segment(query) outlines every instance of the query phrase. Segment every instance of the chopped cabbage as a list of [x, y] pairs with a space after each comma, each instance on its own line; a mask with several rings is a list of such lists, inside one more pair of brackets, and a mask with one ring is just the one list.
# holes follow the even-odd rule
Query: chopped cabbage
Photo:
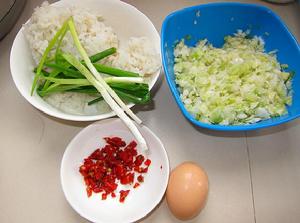
[[202, 40], [194, 47], [188, 47], [183, 40], [177, 44], [174, 50], [174, 71], [181, 98], [187, 110], [198, 120], [207, 123], [226, 125], [237, 125], [254, 123], [272, 117], [283, 115], [287, 113], [286, 105], [292, 104], [291, 87], [291, 74], [282, 70], [281, 64], [277, 61], [275, 51], [268, 53], [264, 52], [264, 43], [262, 39], [258, 37], [249, 38], [247, 32], [239, 31], [232, 36], [226, 36], [224, 44], [222, 48], [216, 48], [209, 44], [207, 40]]

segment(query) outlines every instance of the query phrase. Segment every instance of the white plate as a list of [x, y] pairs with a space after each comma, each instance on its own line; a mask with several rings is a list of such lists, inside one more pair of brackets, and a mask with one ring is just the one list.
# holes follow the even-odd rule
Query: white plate
[[[119, 136], [128, 143], [135, 138], [120, 119], [110, 119], [97, 122], [83, 129], [69, 144], [64, 154], [61, 165], [61, 183], [66, 198], [72, 207], [83, 217], [93, 222], [103, 222], [108, 223], [119, 222], [134, 222], [144, 217], [158, 205], [164, 194], [167, 186], [169, 175], [169, 163], [167, 155], [163, 145], [157, 136], [149, 129], [145, 126], [139, 127], [139, 129], [146, 140], [149, 149], [148, 156], [152, 161], [147, 174], [145, 174], [145, 181], [137, 188], [131, 190], [124, 203], [120, 203], [117, 197], [115, 199], [109, 198], [102, 202], [100, 194], [93, 194], [89, 199], [87, 196], [83, 179], [79, 172], [79, 168], [84, 158], [91, 154], [94, 150], [104, 145], [103, 137], [110, 136]], [[136, 148], [140, 154], [139, 147]]]
[[[128, 41], [130, 37], [135, 37], [146, 36], [153, 43], [157, 53], [160, 55], [160, 38], [158, 33], [151, 21], [141, 12], [134, 7], [128, 4], [118, 0], [62, 0], [52, 4], [57, 6], [64, 7], [75, 5], [83, 8], [92, 9], [102, 15], [105, 20], [105, 23], [113, 28], [116, 33], [121, 44]], [[31, 53], [23, 32], [23, 28], [21, 28], [16, 37], [13, 44], [10, 57], [10, 67], [12, 76], [16, 86], [19, 91], [24, 98], [35, 107], [49, 115], [66, 120], [81, 121], [90, 121], [103, 119], [114, 116], [115, 112], [110, 112], [97, 115], [75, 115], [67, 114], [53, 107], [46, 102], [35, 93], [31, 97], [30, 92], [34, 75], [32, 71], [34, 64]], [[150, 89], [153, 87], [159, 76], [161, 70], [159, 70], [154, 74], [152, 75], [149, 84]], [[130, 104], [127, 106], [131, 107], [135, 104]]]

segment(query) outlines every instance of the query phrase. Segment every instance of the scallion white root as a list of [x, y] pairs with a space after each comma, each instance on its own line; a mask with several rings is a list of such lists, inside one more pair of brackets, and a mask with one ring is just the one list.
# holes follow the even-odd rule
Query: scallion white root
[[141, 77], [107, 77], [103, 78], [106, 83], [112, 83], [114, 82], [119, 83], [123, 82], [121, 83], [143, 83], [145, 82], [143, 78]]

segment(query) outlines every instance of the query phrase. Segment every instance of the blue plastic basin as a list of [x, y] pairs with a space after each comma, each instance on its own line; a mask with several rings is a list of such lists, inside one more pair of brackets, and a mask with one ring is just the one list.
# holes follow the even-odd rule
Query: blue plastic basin
[[[233, 3], [211, 3], [187, 8], [174, 12], [166, 17], [162, 25], [161, 38], [161, 46], [163, 65], [167, 81], [174, 98], [184, 116], [195, 125], [206, 128], [225, 131], [234, 131], [253, 130], [278, 125], [294, 119], [300, 116], [300, 48], [295, 38], [281, 19], [272, 11], [268, 8], [263, 6], [253, 4]], [[231, 125], [227, 126], [203, 123], [195, 119], [185, 108], [180, 98], [180, 94], [176, 86], [173, 69], [174, 61], [173, 51], [175, 43], [183, 38], [190, 37], [184, 42], [190, 46], [194, 46], [199, 40], [205, 38], [216, 47], [220, 47], [223, 45], [225, 36], [234, 34], [238, 29], [251, 31], [250, 35], [256, 35], [262, 37], [265, 42], [265, 48], [267, 52], [273, 50], [278, 50], [277, 57], [280, 63], [289, 65], [289, 70], [297, 72], [292, 82], [293, 94], [293, 102], [291, 106], [288, 106], [288, 114], [278, 117], [258, 122], [258, 123], [243, 125]]]

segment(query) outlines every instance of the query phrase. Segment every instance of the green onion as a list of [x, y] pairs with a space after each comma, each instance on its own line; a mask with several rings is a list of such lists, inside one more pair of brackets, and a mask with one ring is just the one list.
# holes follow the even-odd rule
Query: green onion
[[71, 77], [80, 78], [84, 77], [81, 73], [75, 70], [71, 69], [68, 68], [68, 66], [64, 66], [60, 64], [46, 63], [43, 65], [50, 68], [53, 68], [59, 71], [64, 73], [66, 75]]
[[139, 77], [139, 74], [134, 72], [126, 71], [120, 69], [114, 68], [107, 66], [101, 64], [93, 63], [93, 65], [96, 69], [99, 72], [112, 75], [114, 76], [125, 77]]
[[120, 106], [129, 116], [139, 124], [141, 124], [142, 121], [132, 112], [118, 96], [109, 86], [109, 85], [105, 83], [105, 82], [101, 76], [95, 68], [91, 62], [87, 54], [81, 44], [78, 38], [73, 20], [69, 20], [68, 22], [70, 31], [73, 38], [75, 44], [78, 50], [86, 64], [89, 69], [94, 76], [106, 90], [111, 96]]
[[[87, 79], [71, 78], [55, 78], [44, 75], [46, 76], [41, 76], [40, 78], [54, 82], [60, 84], [72, 84], [87, 85], [91, 85], [89, 81]], [[142, 81], [138, 78], [129, 78], [111, 77], [107, 77], [103, 79], [105, 80], [104, 81], [109, 84], [112, 83], [118, 83], [116, 84], [125, 83], [123, 84], [130, 83], [138, 83]]]
[[122, 98], [130, 102], [132, 102], [138, 104], [143, 104], [149, 101], [150, 99], [150, 94], [149, 92], [142, 98], [135, 96], [131, 94], [127, 93], [124, 91], [116, 89], [113, 90]]
[[60, 48], [62, 41], [68, 30], [68, 26], [63, 27], [64, 29], [62, 31], [62, 33], [58, 41], [58, 44], [57, 45], [55, 54], [54, 59], [57, 64], [58, 62], [58, 56]]
[[75, 85], [88, 86], [92, 84], [86, 79], [69, 79], [55, 78], [43, 76], [40, 77], [47, 80], [48, 80], [52, 82], [55, 82], [56, 84], [73, 85]]
[[50, 42], [49, 43], [41, 59], [37, 68], [37, 71], [34, 78], [31, 90], [31, 95], [33, 95], [34, 90], [36, 87], [42, 69], [45, 61], [50, 51], [56, 43], [59, 37], [64, 33], [67, 26], [69, 22], [69, 19], [67, 19], [64, 23], [63, 25], [54, 36]]
[[[55, 77], [59, 74], [61, 73], [61, 72], [57, 70], [54, 70], [49, 73], [49, 77]], [[46, 90], [49, 86], [51, 84], [50, 81], [46, 81], [43, 87], [43, 90]]]
[[116, 48], [115, 47], [111, 47], [113, 48], [110, 48], [101, 52], [91, 56], [90, 59], [91, 62], [93, 63], [97, 62], [102, 59], [115, 53], [116, 52]]
[[[124, 112], [109, 94], [100, 81], [95, 78], [92, 73], [73, 56], [69, 54], [63, 54], [64, 58], [71, 64], [75, 67], [87, 78], [90, 83], [92, 83], [95, 87], [100, 93], [104, 99], [111, 107], [116, 113], [125, 123], [135, 136], [137, 139], [139, 143], [140, 141], [142, 149], [147, 149], [147, 147], [146, 143], [144, 139], [135, 125], [132, 121]], [[79, 40], [78, 42], [76, 41], [75, 43], [79, 50], [83, 55], [87, 63], [86, 58], [88, 58], [84, 50], [82, 52], [83, 48], [78, 47], [81, 46]], [[76, 40], [77, 35], [75, 31], [75, 35], [76, 35], [74, 39]], [[73, 37], [74, 33], [72, 33]]]
[[135, 125], [132, 121], [124, 112], [124, 109], [127, 114], [131, 116], [137, 123], [141, 123], [141, 120], [136, 116], [134, 114], [124, 103], [112, 89], [107, 85], [93, 65], [90, 60], [87, 54], [79, 41], [78, 37], [73, 20], [72, 19], [68, 21], [69, 28], [75, 44], [84, 61], [89, 69], [88, 71], [73, 55], [63, 54], [64, 58], [75, 67], [97, 88], [104, 99], [111, 107], [116, 113], [123, 121], [135, 136], [140, 145], [143, 150], [147, 150], [147, 145], [145, 140]]
[[95, 99], [88, 102], [88, 105], [91, 105], [103, 100], [103, 99], [102, 95], [101, 97], [99, 97]]
[[77, 88], [81, 86], [77, 85], [64, 85], [54, 84], [52, 85], [48, 88], [49, 89], [43, 90], [44, 89], [40, 90], [38, 89], [37, 91], [40, 96], [43, 97], [49, 94], [60, 92], [63, 92], [72, 90]]
[[141, 77], [107, 77], [103, 78], [106, 83], [144, 83], [144, 79]]
[[[144, 95], [142, 96], [144, 97], [140, 97], [130, 93], [126, 93], [126, 92], [119, 89], [114, 89], [113, 87], [114, 91], [118, 94], [118, 96], [124, 100], [137, 104], [144, 104], [148, 102], [149, 102], [150, 98], [150, 94], [149, 92]], [[97, 98], [89, 102], [88, 101], [88, 105], [91, 105], [100, 101], [103, 100], [103, 97], [101, 96]], [[77, 92], [79, 91], [74, 90]], [[72, 89], [71, 91], [73, 91]]]

